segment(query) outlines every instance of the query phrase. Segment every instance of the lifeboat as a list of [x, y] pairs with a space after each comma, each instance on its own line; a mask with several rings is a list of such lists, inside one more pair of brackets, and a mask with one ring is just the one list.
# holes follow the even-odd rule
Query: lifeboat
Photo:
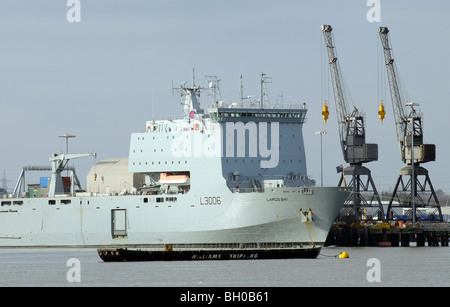
[[188, 184], [190, 183], [190, 179], [188, 175], [174, 175], [166, 173], [161, 173], [160, 176], [159, 183], [162, 184]]

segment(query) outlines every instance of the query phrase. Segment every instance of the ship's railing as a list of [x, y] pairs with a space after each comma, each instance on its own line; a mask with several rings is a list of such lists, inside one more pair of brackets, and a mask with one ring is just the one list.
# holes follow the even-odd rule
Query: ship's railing
[[294, 103], [286, 104], [282, 103], [266, 104], [261, 108], [261, 107], [258, 102], [246, 104], [232, 103], [226, 103], [222, 102], [220, 103], [214, 103], [209, 107], [214, 108], [221, 108], [240, 109], [294, 109], [298, 110], [299, 109], [305, 110], [308, 108], [307, 107], [306, 103]]
[[[306, 244], [303, 242], [281, 242], [259, 243], [214, 243], [206, 244], [208, 243], [198, 244], [172, 244], [172, 249], [252, 249], [259, 248], [264, 249], [287, 248], [291, 248], [300, 247]], [[163, 245], [160, 246], [163, 247]]]
[[[228, 182], [246, 181], [247, 183], [251, 183], [257, 180], [261, 188], [265, 188], [282, 187], [294, 182], [302, 182], [306, 186], [311, 186], [315, 185], [315, 180], [311, 179], [309, 175], [292, 174], [287, 175], [262, 175], [261, 177], [257, 178], [250, 176], [245, 176], [239, 175], [239, 179], [234, 178], [237, 175], [231, 175], [226, 178]], [[254, 188], [256, 189], [250, 188], [250, 190], [256, 190], [257, 187]], [[239, 190], [244, 190], [247, 188], [242, 188]], [[235, 189], [240, 189], [236, 187]]]
[[181, 115], [164, 115], [157, 118], [159, 119], [155, 121], [157, 122], [158, 121], [162, 121], [169, 120], [167, 121], [184, 120], [185, 118], [185, 116]]
[[[289, 174], [287, 175], [262, 175], [258, 178], [263, 181], [275, 180], [292, 181], [300, 180], [307, 181], [315, 181], [308, 175], [299, 175]], [[241, 176], [243, 175], [239, 176], [243, 179], [250, 180], [256, 179], [256, 178], [249, 176]], [[233, 180], [233, 175], [229, 175], [231, 176], [227, 176], [228, 180], [231, 181]]]
[[[233, 193], [261, 193], [265, 191], [265, 188], [234, 188], [232, 189]], [[313, 193], [312, 188], [309, 186], [301, 186], [303, 187], [298, 187], [300, 188], [299, 192], [306, 195], [312, 195]], [[266, 189], [272, 190], [276, 188], [277, 187], [270, 187]], [[279, 186], [281, 187], [285, 187], [284, 184], [283, 186]]]
[[265, 191], [265, 189], [263, 188], [233, 188], [233, 193], [253, 193], [253, 192], [257, 193], [261, 193]]
[[[118, 196], [134, 195], [138, 195], [140, 194], [134, 193], [123, 194], [121, 193], [107, 193], [87, 192], [75, 192], [73, 196], [73, 197], [97, 197]], [[18, 195], [16, 194], [0, 194], [0, 199], [6, 199], [10, 200], [17, 199], [41, 198], [49, 198], [48, 196], [44, 196], [30, 197], [28, 193], [26, 192], [25, 192]], [[72, 195], [70, 194], [56, 194], [51, 198], [53, 199], [68, 198], [72, 197]]]

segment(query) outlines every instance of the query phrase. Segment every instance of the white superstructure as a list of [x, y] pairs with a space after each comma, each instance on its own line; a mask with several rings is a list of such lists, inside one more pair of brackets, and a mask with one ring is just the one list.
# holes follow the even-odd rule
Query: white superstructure
[[[205, 110], [198, 103], [201, 88], [194, 84], [190, 87], [183, 84], [179, 89], [182, 99], [183, 117], [178, 119], [146, 121], [145, 132], [131, 134], [127, 173], [123, 169], [124, 159], [112, 159], [99, 162], [91, 171], [87, 191], [65, 190], [61, 175], [63, 168], [53, 169], [47, 196], [30, 198], [20, 194], [1, 200], [0, 213], [0, 246], [75, 246], [79, 247], [120, 246], [158, 246], [164, 244], [191, 246], [232, 244], [323, 244], [333, 221], [349, 193], [345, 188], [331, 187], [316, 187], [314, 181], [308, 178], [302, 128], [307, 110], [306, 105], [282, 107], [270, 107], [260, 103], [256, 106], [226, 105], [216, 100]], [[107, 170], [106, 165], [122, 171], [117, 173]]]

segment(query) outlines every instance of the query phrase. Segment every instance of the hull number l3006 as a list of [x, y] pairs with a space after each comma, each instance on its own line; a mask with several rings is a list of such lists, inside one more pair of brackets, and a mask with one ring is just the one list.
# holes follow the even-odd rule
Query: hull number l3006
[[206, 196], [204, 197], [200, 197], [200, 205], [219, 205], [221, 204], [221, 200], [219, 196]]

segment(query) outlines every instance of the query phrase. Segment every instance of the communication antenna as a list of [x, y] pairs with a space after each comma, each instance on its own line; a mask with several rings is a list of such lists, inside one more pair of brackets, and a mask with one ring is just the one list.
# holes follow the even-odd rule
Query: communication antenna
[[241, 108], [243, 105], [243, 99], [244, 101], [243, 93], [244, 89], [243, 84], [243, 77], [241, 73], [240, 77], [240, 81], [239, 96], [239, 101]]
[[261, 73], [261, 77], [260, 81], [261, 85], [260, 106], [262, 109], [264, 106], [264, 102], [267, 101], [267, 105], [270, 105], [267, 88], [266, 84], [268, 83], [272, 83], [271, 80], [272, 79], [271, 77], [267, 77], [265, 73]]
[[65, 138], [66, 140], [66, 153], [68, 153], [68, 139], [71, 138], [75, 138], [75, 135], [70, 135], [67, 133], [63, 135], [58, 136], [61, 138]]
[[244, 101], [246, 99], [250, 99], [254, 96], [252, 95], [250, 95], [244, 96], [244, 94], [243, 77], [241, 73], [240, 78], [239, 96], [239, 99], [238, 97], [240, 107], [243, 107]]
[[222, 100], [221, 95], [219, 82], [222, 81], [216, 76], [205, 76], [206, 79], [207, 77], [208, 87], [210, 90], [211, 88], [213, 98], [213, 102], [214, 104], [219, 102]]

